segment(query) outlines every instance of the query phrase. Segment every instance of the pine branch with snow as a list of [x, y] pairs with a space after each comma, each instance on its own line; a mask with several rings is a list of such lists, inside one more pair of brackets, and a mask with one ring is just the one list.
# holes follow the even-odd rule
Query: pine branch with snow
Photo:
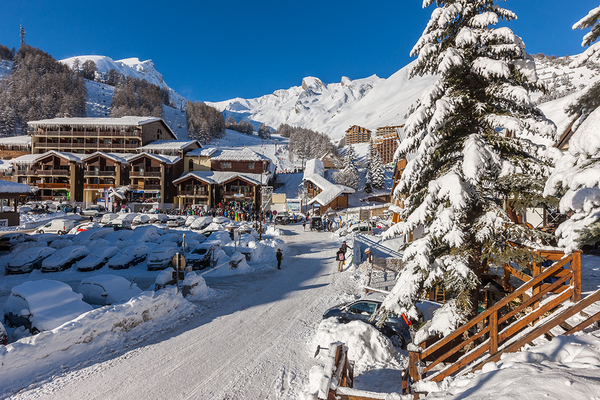
[[[435, 0], [437, 7], [411, 54], [419, 56], [410, 74], [415, 75], [435, 74], [441, 78], [412, 106], [404, 129], [405, 137], [398, 148], [397, 157], [412, 154], [393, 195], [398, 199], [406, 197], [401, 215], [403, 222], [393, 229], [395, 233], [407, 234], [424, 227], [425, 236], [408, 244], [404, 253], [405, 268], [378, 316], [382, 321], [388, 312], [403, 313], [416, 317], [415, 302], [437, 284], [442, 284], [453, 300], [447, 304], [446, 325], [456, 326], [475, 309], [481, 274], [487, 270], [488, 263], [511, 259], [533, 258], [532, 254], [507, 245], [507, 240], [518, 240], [536, 234], [527, 227], [516, 225], [503, 207], [505, 203], [539, 198], [541, 185], [551, 166], [540, 157], [540, 148], [519, 138], [526, 133], [554, 138], [556, 128], [531, 101], [529, 92], [544, 89], [538, 81], [533, 60], [525, 51], [523, 41], [507, 27], [494, 28], [500, 20], [511, 21], [517, 17], [514, 13], [498, 6], [494, 0]], [[516, 181], [525, 182], [517, 190], [509, 186]], [[427, 333], [446, 333], [447, 329], [436, 328]], [[424, 6], [433, 4], [434, 0], [424, 0]], [[431, 326], [440, 326], [436, 321], [437, 313]]]

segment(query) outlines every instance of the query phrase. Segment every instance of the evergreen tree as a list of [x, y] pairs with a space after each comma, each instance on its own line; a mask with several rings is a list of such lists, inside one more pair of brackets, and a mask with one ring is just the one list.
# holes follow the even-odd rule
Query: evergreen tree
[[374, 154], [373, 148], [371, 140], [368, 145], [367, 154], [367, 160], [366, 171], [364, 191], [366, 193], [372, 193], [372, 186], [373, 188], [372, 179], [371, 167], [373, 160], [373, 152]]
[[[382, 323], [390, 312], [403, 313], [416, 318], [417, 312], [414, 302], [436, 284], [443, 284], [450, 299], [425, 329], [430, 333], [447, 334], [477, 307], [479, 277], [487, 268], [489, 262], [500, 265], [508, 260], [531, 259], [534, 254], [509, 246], [506, 241], [537, 234], [532, 230], [513, 223], [502, 204], [518, 196], [510, 185], [517, 173], [523, 187], [543, 179], [548, 167], [535, 156], [538, 147], [519, 137], [526, 132], [547, 136], [555, 136], [555, 126], [545, 118], [540, 110], [532, 106], [528, 92], [542, 88], [537, 82], [534, 63], [525, 52], [523, 41], [507, 27], [493, 28], [500, 20], [511, 21], [517, 17], [512, 12], [497, 5], [495, 0], [424, 0], [423, 6], [437, 5], [424, 32], [411, 53], [418, 56], [411, 75], [435, 74], [440, 78], [411, 108], [405, 128], [406, 137], [400, 145], [399, 151], [403, 156], [414, 150], [415, 156], [408, 163], [394, 194], [398, 198], [406, 194], [401, 222], [391, 228], [390, 233], [407, 234], [424, 226], [425, 236], [408, 244], [404, 253], [405, 266], [395, 286], [377, 316]], [[449, 329], [441, 331], [434, 327], [438, 317], [449, 319], [439, 325]], [[508, 128], [512, 135], [506, 135], [496, 128]]]
[[372, 162], [370, 164], [370, 172], [372, 183], [373, 188], [380, 190], [385, 188], [385, 174], [382, 161], [379, 154], [376, 150], [374, 153]]
[[335, 172], [332, 176], [335, 181], [339, 184], [347, 186], [352, 188], [357, 189], [360, 182], [360, 177], [356, 163], [356, 156], [354, 150], [352, 146], [348, 146], [344, 160], [344, 168], [340, 171]]
[[[576, 123], [570, 128], [575, 131], [570, 140], [568, 152], [562, 156], [546, 185], [545, 195], [562, 195], [560, 202], [560, 212], [571, 214], [570, 218], [559, 226], [556, 232], [559, 239], [559, 245], [570, 251], [587, 246], [597, 246], [600, 241], [600, 133], [597, 128], [597, 122], [600, 117], [600, 81], [594, 81], [584, 90], [573, 103], [567, 106], [567, 112], [573, 117], [578, 117]], [[596, 62], [600, 61], [600, 42], [594, 44], [600, 36], [600, 7], [596, 7], [572, 27], [575, 29], [592, 28], [584, 37], [582, 46], [590, 46], [572, 65], [577, 66], [589, 61]], [[593, 114], [594, 118], [586, 118]]]

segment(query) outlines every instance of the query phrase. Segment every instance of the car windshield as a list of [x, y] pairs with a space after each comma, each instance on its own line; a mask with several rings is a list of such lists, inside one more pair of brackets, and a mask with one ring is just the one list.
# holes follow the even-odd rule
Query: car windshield
[[378, 306], [376, 303], [368, 302], [360, 302], [353, 304], [348, 310], [350, 313], [364, 315], [371, 315], [376, 311]]
[[201, 248], [203, 249], [195, 249], [191, 252], [194, 254], [197, 254], [202, 255], [207, 253], [207, 249], [205, 248]]

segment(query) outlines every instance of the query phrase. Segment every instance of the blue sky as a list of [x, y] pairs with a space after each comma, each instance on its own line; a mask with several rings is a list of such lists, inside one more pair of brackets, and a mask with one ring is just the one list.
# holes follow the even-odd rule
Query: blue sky
[[[231, 0], [225, 2], [200, 0], [171, 2], [148, 0], [142, 2], [105, 0], [100, 2], [57, 0], [5, 0], [0, 8], [3, 16], [0, 26], [0, 44], [19, 48], [19, 24], [23, 24], [27, 32], [26, 40], [29, 45], [40, 48], [58, 59], [81, 55], [106, 55], [116, 60], [132, 57], [142, 60], [151, 59], [168, 84], [189, 99], [203, 101], [220, 101], [235, 97], [251, 98], [299, 85], [305, 76], [316, 76], [326, 83], [337, 82], [345, 75], [354, 80], [375, 74], [385, 79], [410, 62], [410, 51], [425, 27], [433, 8], [421, 9], [422, 0], [328, 1], [307, 0], [300, 2], [266, 0], [258, 2]], [[501, 5], [515, 12], [519, 19], [507, 25], [523, 38], [528, 52], [559, 56], [578, 54], [584, 32], [571, 30], [572, 25], [600, 3], [596, 0], [509, 0]]]

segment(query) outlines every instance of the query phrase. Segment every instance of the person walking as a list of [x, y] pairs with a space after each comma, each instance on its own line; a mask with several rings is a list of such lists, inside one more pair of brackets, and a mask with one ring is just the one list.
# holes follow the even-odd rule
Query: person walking
[[344, 252], [341, 247], [340, 248], [336, 254], [336, 259], [338, 262], [338, 267], [337, 271], [342, 273], [345, 260], [345, 256]]
[[281, 269], [281, 262], [283, 258], [283, 255], [281, 249], [278, 249], [276, 254], [277, 264], [277, 269]]
[[347, 252], [348, 247], [346, 243], [346, 241], [343, 241], [342, 245], [341, 245], [340, 249], [343, 250], [344, 254]]
[[305, 231], [306, 225], [306, 219], [303, 219], [302, 225], [303, 227], [303, 231]]

